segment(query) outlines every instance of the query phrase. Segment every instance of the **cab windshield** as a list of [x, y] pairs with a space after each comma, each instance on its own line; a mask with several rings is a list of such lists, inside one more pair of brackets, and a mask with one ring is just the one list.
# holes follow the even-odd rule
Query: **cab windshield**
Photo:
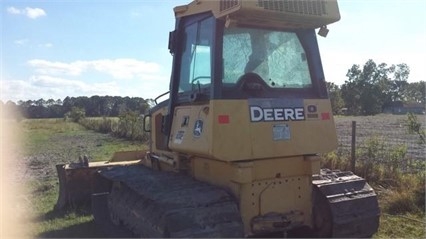
[[307, 88], [311, 88], [312, 84], [306, 54], [302, 46], [296, 33], [261, 29], [245, 28], [224, 28], [223, 49], [224, 69], [222, 82], [224, 87], [234, 87], [241, 76], [247, 73], [255, 73], [260, 76], [265, 83], [271, 88], [283, 89], [290, 88], [296, 89]]

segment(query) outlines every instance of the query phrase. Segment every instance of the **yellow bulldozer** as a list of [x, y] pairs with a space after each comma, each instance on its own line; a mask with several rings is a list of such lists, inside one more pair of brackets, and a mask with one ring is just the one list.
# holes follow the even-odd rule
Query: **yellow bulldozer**
[[370, 237], [378, 230], [380, 212], [376, 194], [366, 181], [350, 172], [320, 169], [320, 155], [337, 148], [337, 137], [315, 32], [319, 28], [319, 34], [325, 36], [328, 32], [327, 25], [340, 20], [337, 0], [195, 0], [187, 5], [175, 7], [176, 25], [169, 38], [169, 49], [174, 58], [168, 99], [158, 103], [144, 117], [144, 130], [150, 133], [149, 151], [143, 152], [117, 152], [110, 161], [88, 162], [85, 158], [78, 163], [57, 166], [60, 184], [60, 191], [56, 208], [91, 200], [95, 221], [113, 236], [166, 237], [258, 237], [276, 235], [280, 236], [325, 237]]

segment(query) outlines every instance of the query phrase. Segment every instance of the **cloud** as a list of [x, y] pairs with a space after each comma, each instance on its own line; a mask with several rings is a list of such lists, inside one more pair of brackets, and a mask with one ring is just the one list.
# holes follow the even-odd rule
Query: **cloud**
[[160, 77], [160, 75], [156, 81], [141, 81], [130, 86], [121, 84], [115, 81], [101, 82], [91, 83], [86, 80], [73, 80], [64, 78], [54, 77], [46, 75], [33, 75], [27, 80], [4, 80], [0, 81], [1, 87], [0, 97], [3, 102], [10, 100], [14, 101], [16, 103], [20, 100], [36, 100], [41, 98], [46, 99], [63, 99], [67, 96], [73, 97], [98, 95], [103, 96], [107, 95], [114, 96], [122, 96], [150, 98], [154, 98], [168, 90], [168, 76]]
[[53, 47], [53, 44], [51, 43], [46, 43], [42, 44], [39, 44], [38, 47], [45, 48], [49, 48]]
[[7, 10], [8, 13], [15, 15], [21, 14], [21, 10], [18, 9], [14, 7], [8, 7]]
[[30, 18], [33, 19], [35, 19], [39, 17], [46, 16], [46, 14], [44, 10], [39, 8], [26, 8], [25, 11], [25, 15]]
[[68, 96], [75, 96], [73, 97], [81, 96], [104, 95], [120, 95], [119, 85], [115, 82], [89, 83], [79, 80], [73, 80], [62, 78], [53, 77], [45, 75], [39, 75], [35, 76], [31, 76], [28, 80], [9, 80], [1, 81], [2, 86], [1, 93], [1, 98], [4, 100], [10, 100], [15, 101], [32, 99], [33, 100], [42, 98], [45, 99], [62, 99]]
[[[33, 43], [28, 39], [17, 39], [19, 40], [15, 40], [13, 43], [18, 46], [22, 47], [27, 46], [32, 46], [28, 43]], [[50, 42], [46, 43], [38, 44], [37, 47], [42, 48], [52, 48], [54, 45], [51, 43]]]
[[72, 80], [61, 78], [59, 78], [43, 75], [39, 76], [32, 76], [29, 81], [31, 85], [40, 89], [46, 89], [50, 90], [55, 89], [58, 93], [61, 92], [61, 95], [73, 95], [77, 94], [90, 95], [95, 95], [99, 94], [102, 95], [109, 94], [113, 95], [118, 93], [118, 87], [116, 82], [92, 83], [91, 84], [78, 80]]
[[30, 66], [34, 67], [36, 72], [40, 74], [53, 75], [69, 75], [76, 76], [80, 75], [84, 72], [91, 70], [107, 74], [116, 79], [131, 79], [144, 76], [149, 76], [160, 72], [160, 66], [156, 63], [140, 61], [133, 59], [122, 58], [124, 59], [105, 59], [90, 61], [75, 61], [70, 63], [58, 62], [54, 62], [45, 60], [37, 59], [30, 60], [28, 63]]
[[16, 41], [15, 39], [14, 44], [22, 46], [26, 45], [29, 41], [28, 39], [19, 39], [17, 40]]
[[33, 59], [28, 62], [29, 65], [35, 68], [36, 68], [36, 72], [40, 74], [51, 75], [62, 75], [60, 74], [69, 75], [75, 75], [73, 76], [80, 75], [87, 68], [87, 64], [83, 61], [78, 61], [71, 63], [54, 62], [43, 60], [37, 59]]
[[[54, 99], [62, 99], [68, 96], [73, 97], [84, 96], [103, 95], [154, 98], [168, 90], [170, 76], [168, 72], [163, 72], [159, 64], [131, 59], [124, 58], [120, 59], [104, 59], [89, 61], [75, 61], [71, 62], [53, 61], [38, 59], [34, 59], [27, 62], [34, 70], [29, 76], [24, 79], [19, 79], [4, 77], [0, 82], [1, 86], [0, 88], [1, 92], [0, 97], [3, 101], [11, 100], [15, 102], [20, 100]], [[121, 82], [125, 78], [126, 82]]]
[[83, 82], [74, 80], [70, 80], [43, 75], [39, 76], [32, 76], [30, 77], [30, 81], [34, 86], [41, 87], [55, 88], [60, 86], [69, 88], [69, 87], [73, 88], [77, 88], [80, 90], [84, 89], [85, 85]]
[[19, 9], [14, 7], [8, 7], [7, 10], [8, 13], [14, 15], [24, 15], [31, 19], [36, 19], [47, 15], [45, 11], [43, 9], [39, 8], [33, 8], [27, 7], [23, 9]]
[[159, 72], [160, 68], [159, 64], [141, 61], [133, 59], [117, 59], [115, 60], [100, 60], [89, 62], [87, 62], [88, 66], [100, 72], [103, 72], [111, 75], [117, 79], [129, 79], [147, 74], [154, 74]]

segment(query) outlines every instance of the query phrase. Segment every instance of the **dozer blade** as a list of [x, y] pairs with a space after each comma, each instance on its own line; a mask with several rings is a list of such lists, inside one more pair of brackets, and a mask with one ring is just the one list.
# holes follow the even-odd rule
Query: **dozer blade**
[[94, 191], [95, 187], [95, 183], [94, 176], [96, 172], [102, 168], [111, 167], [122, 165], [126, 165], [139, 164], [146, 154], [146, 151], [123, 151], [114, 153], [113, 157], [108, 161], [93, 162], [64, 164], [60, 164], [56, 165], [59, 182], [59, 193], [57, 202], [54, 209], [62, 209], [66, 207], [84, 204], [89, 204], [91, 199], [91, 195]]

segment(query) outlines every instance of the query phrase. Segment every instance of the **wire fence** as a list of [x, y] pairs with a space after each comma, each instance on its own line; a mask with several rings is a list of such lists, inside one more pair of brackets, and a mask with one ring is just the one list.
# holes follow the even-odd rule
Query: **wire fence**
[[[420, 143], [420, 139], [418, 135], [408, 133], [407, 121], [407, 116], [397, 115], [381, 115], [377, 116], [351, 117], [335, 117], [336, 127], [338, 138], [338, 154], [351, 158], [352, 143], [352, 122], [356, 121], [355, 140], [356, 161], [363, 160], [364, 155], [375, 153], [375, 163], [399, 165], [404, 171], [417, 171], [425, 169], [426, 155], [425, 145]], [[425, 115], [418, 115], [418, 121], [422, 123], [423, 131], [425, 128]], [[377, 152], [370, 152], [374, 150]]]

